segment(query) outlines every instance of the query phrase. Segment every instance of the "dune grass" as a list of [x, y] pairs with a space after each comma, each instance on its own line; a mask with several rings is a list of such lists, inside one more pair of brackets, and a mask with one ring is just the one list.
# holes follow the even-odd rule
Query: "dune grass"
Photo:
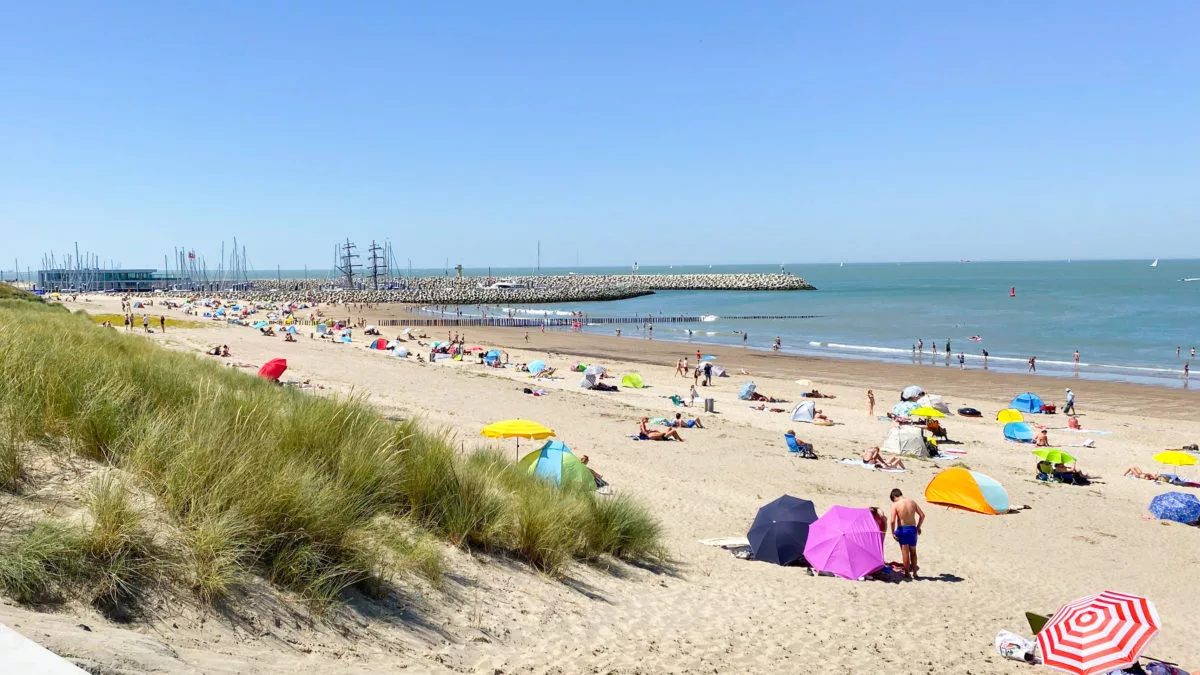
[[[377, 595], [402, 575], [415, 574], [437, 581], [445, 566], [430, 533], [456, 545], [521, 557], [539, 570], [555, 575], [569, 562], [608, 555], [638, 562], [662, 557], [660, 525], [640, 506], [626, 497], [605, 500], [590, 492], [559, 490], [520, 472], [503, 455], [487, 450], [462, 455], [441, 435], [411, 421], [393, 425], [359, 399], [317, 397], [112, 331], [98, 329], [86, 318], [23, 301], [0, 304], [0, 429], [0, 484], [20, 478], [22, 446], [45, 442], [121, 470], [122, 480], [105, 472], [90, 489], [86, 522], [76, 527], [48, 520], [0, 539], [0, 590], [21, 601], [44, 601], [62, 587], [83, 588], [93, 602], [125, 603], [150, 581], [167, 577], [180, 580], [207, 603], [224, 598], [252, 573], [324, 606], [352, 586]], [[160, 546], [147, 532], [144, 510], [131, 500], [136, 488], [173, 531]]]
[[[114, 327], [124, 328], [124, 315], [113, 313], [98, 313], [88, 315], [93, 323], [100, 324], [108, 320]], [[164, 309], [157, 314], [148, 310], [155, 308], [134, 312], [135, 318], [134, 330], [142, 330], [141, 313], [148, 313], [150, 317], [150, 327], [156, 331], [160, 328], [159, 317], [163, 315]], [[206, 327], [210, 324], [167, 316], [166, 321], [167, 328], [193, 328]]]

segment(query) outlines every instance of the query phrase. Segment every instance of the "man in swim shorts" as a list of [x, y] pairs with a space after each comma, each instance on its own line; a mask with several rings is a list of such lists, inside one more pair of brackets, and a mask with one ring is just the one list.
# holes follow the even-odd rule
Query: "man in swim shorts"
[[893, 533], [893, 537], [899, 544], [901, 548], [904, 575], [908, 578], [917, 579], [919, 569], [916, 549], [918, 537], [921, 532], [925, 516], [919, 505], [914, 500], [904, 497], [900, 489], [893, 489], [890, 494], [892, 505], [890, 517], [890, 528]]

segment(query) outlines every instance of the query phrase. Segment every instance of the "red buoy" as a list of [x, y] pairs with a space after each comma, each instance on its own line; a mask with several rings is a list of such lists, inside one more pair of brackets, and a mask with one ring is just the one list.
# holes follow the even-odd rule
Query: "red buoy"
[[1010, 297], [1015, 297], [1015, 285], [1014, 287], [1010, 287]]

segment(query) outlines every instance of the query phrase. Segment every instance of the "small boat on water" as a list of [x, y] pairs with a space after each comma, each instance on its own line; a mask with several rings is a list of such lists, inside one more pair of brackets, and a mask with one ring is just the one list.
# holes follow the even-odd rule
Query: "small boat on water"
[[1157, 267], [1159, 263], [1159, 259], [1157, 257], [1150, 265], [1151, 268], [1155, 268]]
[[1183, 278], [1179, 279], [1179, 281], [1184, 282], [1193, 282], [1200, 281], [1200, 277], [1197, 277], [1193, 278]]

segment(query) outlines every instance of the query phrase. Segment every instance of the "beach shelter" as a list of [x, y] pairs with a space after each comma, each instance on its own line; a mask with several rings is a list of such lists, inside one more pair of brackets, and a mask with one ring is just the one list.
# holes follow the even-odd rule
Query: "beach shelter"
[[348, 332], [343, 332], [339, 340], [343, 343], [351, 343], [352, 341], [351, 334]]
[[409, 356], [409, 352], [407, 347], [399, 347], [394, 350], [394, 356], [405, 358]]
[[1196, 523], [1200, 518], [1200, 501], [1194, 494], [1177, 492], [1168, 492], [1157, 496], [1150, 502], [1149, 509], [1153, 516], [1160, 520], [1169, 520], [1186, 524]]
[[1004, 437], [1008, 440], [1018, 442], [1033, 442], [1034, 438], [1034, 432], [1032, 428], [1028, 423], [1022, 422], [1011, 422], [1004, 425], [1003, 430]]
[[880, 451], [892, 454], [921, 457], [929, 457], [931, 453], [925, 439], [923, 430], [919, 427], [908, 425], [900, 425], [891, 427], [884, 441], [880, 445]]
[[488, 351], [485, 355], [484, 362], [489, 365], [493, 364], [501, 358], [501, 351], [497, 349], [493, 349]]
[[386, 339], [382, 338], [377, 338], [371, 342], [369, 348], [375, 350], [387, 350], [387, 343]]
[[289, 325], [285, 331], [293, 335], [297, 333], [297, 328], [293, 325]]
[[535, 375], [547, 369], [547, 364], [542, 360], [533, 360], [528, 365], [528, 372]]
[[998, 421], [1006, 424], [1012, 422], [1023, 422], [1024, 418], [1020, 411], [1010, 408], [998, 411], [996, 418]]
[[721, 366], [714, 363], [711, 366], [711, 375], [714, 377], [728, 377], [725, 367]]
[[864, 508], [852, 508], [835, 504], [809, 527], [808, 537], [804, 549], [804, 556], [814, 570], [831, 573], [845, 579], [858, 580], [884, 567], [883, 544], [883, 535], [871, 512]]
[[643, 378], [640, 374], [635, 372], [636, 373], [630, 373], [624, 376], [621, 381], [621, 386], [629, 388], [641, 389], [645, 386]]
[[563, 487], [578, 486], [594, 490], [596, 485], [592, 472], [560, 441], [552, 440], [546, 442], [540, 449], [528, 454], [518, 462], [519, 468], [529, 474]]
[[945, 414], [950, 414], [950, 409], [942, 396], [934, 394], [926, 394], [917, 400], [918, 406], [931, 408]]
[[1058, 609], [1037, 634], [1037, 640], [1044, 664], [1052, 668], [1076, 675], [1092, 675], [1121, 671], [1137, 662], [1139, 656], [1158, 631], [1161, 624], [1155, 605], [1143, 597], [1106, 590], [1101, 593], [1076, 600]]
[[815, 402], [811, 400], [801, 400], [794, 408], [790, 416], [791, 421], [811, 423], [815, 420]]
[[316, 333], [323, 335], [327, 334], [328, 330], [328, 325], [325, 323], [318, 323], [316, 326]]
[[1007, 512], [1010, 507], [1010, 498], [1005, 489], [994, 479], [981, 473], [958, 467], [953, 467], [944, 470], [936, 475], [926, 487], [925, 497], [928, 502], [956, 507], [985, 514], [993, 515]]
[[923, 389], [917, 385], [910, 385], [902, 390], [901, 395], [901, 401], [917, 401], [924, 393]]
[[891, 412], [893, 415], [901, 417], [908, 417], [911, 411], [920, 407], [915, 401], [903, 401], [892, 406]]
[[760, 508], [747, 535], [755, 559], [782, 565], [787, 565], [803, 558], [810, 527], [818, 518], [812, 501], [799, 499], [786, 494]]
[[286, 359], [279, 358], [268, 361], [258, 370], [258, 375], [274, 381], [278, 381], [281, 375], [286, 371], [287, 367]]
[[266, 327], [269, 325], [267, 321], [258, 321], [253, 324], [253, 328], [257, 329], [261, 329]]
[[1040, 413], [1044, 402], [1039, 396], [1030, 392], [1025, 392], [1015, 397], [1011, 402], [1009, 407], [1023, 413]]
[[752, 381], [744, 384], [739, 390], [738, 397], [741, 400], [749, 400], [754, 393], [757, 385]]
[[579, 385], [581, 388], [590, 389], [600, 382], [602, 376], [606, 373], [606, 369], [602, 366], [594, 365], [590, 365], [585, 368]]

